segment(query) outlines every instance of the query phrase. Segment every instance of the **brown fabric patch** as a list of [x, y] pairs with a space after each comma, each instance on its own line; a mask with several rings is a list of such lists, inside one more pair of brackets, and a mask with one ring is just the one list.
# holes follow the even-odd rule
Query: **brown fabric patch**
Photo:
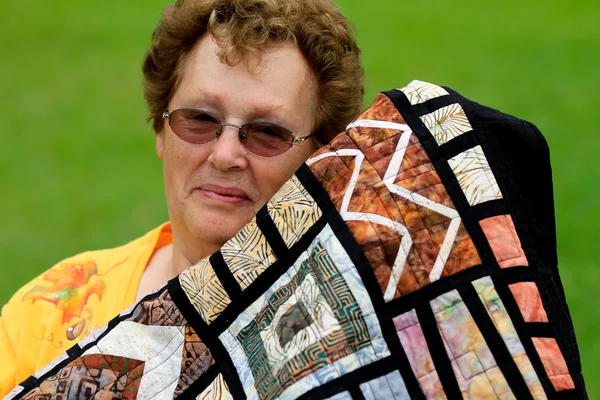
[[135, 307], [132, 316], [127, 320], [150, 326], [181, 326], [185, 324], [185, 320], [169, 294], [168, 290], [163, 290], [159, 297], [141, 302]]
[[447, 192], [444, 186], [441, 182], [436, 172], [428, 172], [424, 174], [427, 176], [423, 183], [427, 184], [432, 181], [437, 183], [430, 185], [423, 189], [415, 191], [420, 195], [454, 210], [454, 205], [447, 193]]
[[190, 325], [185, 325], [185, 340], [182, 352], [181, 372], [180, 379], [174, 393], [174, 398], [179, 396], [205, 372], [211, 366], [216, 362], [209, 350], [199, 337], [195, 331]]
[[400, 297], [402, 295], [408, 294], [420, 288], [424, 284], [428, 283], [428, 279], [422, 279], [423, 274], [418, 272], [424, 272], [426, 269], [416, 249], [412, 247], [409, 253], [407, 263], [404, 268], [401, 275], [395, 291], [394, 298]]
[[352, 233], [356, 240], [360, 243], [362, 248], [365, 253], [369, 251], [374, 248], [381, 248], [381, 243], [377, 234], [374, 229], [373, 225], [367, 221], [347, 221], [346, 224]]
[[399, 185], [411, 189], [407, 186], [402, 182], [410, 178], [424, 174], [430, 171], [435, 170], [432, 163], [426, 163], [417, 166], [413, 168], [407, 170], [403, 170], [397, 174], [395, 182]]
[[400, 131], [396, 129], [383, 128], [365, 127], [358, 126], [348, 129], [348, 135], [353, 139], [360, 149], [364, 151], [383, 141], [397, 136]]
[[324, 184], [324, 187], [327, 191], [333, 203], [338, 210], [340, 210], [344, 196], [348, 188], [349, 183], [352, 175], [353, 170], [349, 170], [346, 172], [341, 174], [338, 179], [334, 179], [329, 182]]
[[400, 212], [405, 223], [406, 228], [411, 232], [419, 231], [425, 229], [418, 206], [413, 202], [409, 200], [392, 193], [391, 195], [393, 198], [396, 205]]
[[[355, 119], [362, 120], [362, 119], [384, 121], [402, 124], [406, 124], [403, 118], [389, 98], [380, 92], [376, 97], [370, 107]], [[393, 129], [369, 128], [358, 127], [347, 130], [349, 134], [359, 147], [363, 151], [382, 141], [398, 134], [400, 131]]]
[[360, 212], [380, 215], [385, 217], [389, 217], [387, 212], [374, 187], [380, 180], [374, 168], [367, 162], [363, 162], [361, 168], [359, 179], [356, 183], [349, 205], [348, 211], [356, 212]]
[[378, 93], [369, 108], [368, 108], [356, 118], [357, 120], [364, 119], [388, 121], [396, 123], [405, 124], [404, 118], [402, 116], [398, 111], [391, 100], [383, 93]]
[[375, 169], [380, 178], [383, 179], [387, 168], [396, 151], [400, 135], [396, 135], [384, 140], [370, 148], [364, 149], [364, 156]]
[[[438, 225], [443, 224], [450, 220], [450, 218], [426, 207], [419, 205], [417, 205], [424, 228], [432, 228]], [[427, 193], [432, 195], [430, 196], [436, 198], [435, 194], [436, 189], [432, 189]], [[423, 196], [429, 199], [429, 196]], [[437, 187], [443, 187], [441, 185]]]
[[443, 277], [450, 276], [472, 266], [479, 265], [481, 264], [481, 260], [473, 242], [465, 228], [463, 223], [461, 221], [455, 240], [441, 276]]
[[338, 178], [349, 171], [346, 163], [339, 158], [341, 157], [333, 156], [332, 157], [328, 157], [320, 161], [312, 168], [312, 172], [315, 176], [324, 186], [335, 179], [340, 179]]
[[356, 144], [353, 140], [346, 132], [340, 134], [336, 137], [330, 142], [330, 149], [337, 151], [343, 149], [350, 149], [359, 150]]
[[[396, 184], [412, 191], [415, 192], [423, 191], [436, 185], [440, 182], [439, 177], [437, 173], [433, 168], [431, 162], [412, 169], [413, 170], [420, 168], [426, 171], [419, 174], [408, 177], [403, 180], [397, 180]], [[431, 166], [431, 169], [426, 167]]]
[[390, 278], [391, 272], [391, 265], [387, 263], [384, 251], [381, 247], [374, 247], [364, 253], [370, 263], [373, 269], [374, 274], [380, 287], [383, 293], [387, 287]]
[[127, 399], [135, 399], [139, 388], [140, 380], [146, 364], [142, 361], [109, 355], [93, 354], [80, 357], [63, 368], [55, 375], [43, 381], [39, 386], [25, 395], [22, 399], [34, 400], [56, 398], [85, 398], [112, 399], [116, 398]]
[[[405, 150], [404, 158], [403, 158], [400, 170], [398, 172], [398, 176], [404, 171], [409, 171], [425, 164], [431, 164], [430, 160], [423, 146], [419, 142], [414, 144], [410, 144]], [[439, 176], [438, 179], [432, 182], [432, 184], [440, 183]], [[393, 182], [397, 183], [399, 179], [398, 178]], [[415, 137], [414, 132], [411, 137]]]
[[437, 224], [429, 227], [428, 230], [434, 243], [436, 250], [436, 256], [443, 244], [449, 227], [451, 223], [450, 219], [446, 217], [444, 220]]
[[388, 189], [382, 181], [373, 186], [379, 198], [384, 205], [387, 213], [391, 219], [405, 226], [405, 223], [402, 214], [400, 210], [397, 206], [392, 196]]
[[413, 240], [413, 244], [418, 254], [418, 256], [421, 262], [421, 268], [425, 270], [429, 274], [435, 262], [437, 255], [439, 251], [439, 247], [435, 243], [430, 233], [426, 228], [422, 230], [418, 231], [411, 234]]

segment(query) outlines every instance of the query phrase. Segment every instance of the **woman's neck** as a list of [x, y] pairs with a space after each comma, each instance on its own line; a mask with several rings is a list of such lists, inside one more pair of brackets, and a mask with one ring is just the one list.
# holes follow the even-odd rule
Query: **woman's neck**
[[[209, 256], [218, 250], [222, 246], [216, 245], [207, 245], [203, 246], [202, 250], [194, 249], [194, 251], [186, 251], [179, 246], [177, 242], [174, 239], [171, 254], [171, 263], [170, 267], [175, 276], [180, 274], [204, 258]], [[193, 256], [188, 255], [192, 252]]]

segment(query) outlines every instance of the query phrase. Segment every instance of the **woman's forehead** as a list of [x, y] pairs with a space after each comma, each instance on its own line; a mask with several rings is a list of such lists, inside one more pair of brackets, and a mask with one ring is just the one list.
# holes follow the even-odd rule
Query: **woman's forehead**
[[241, 62], [232, 66], [222, 63], [217, 54], [218, 46], [209, 36], [202, 37], [192, 50], [183, 67], [180, 81], [171, 102], [177, 106], [196, 107], [212, 107], [220, 111], [229, 111], [218, 109], [231, 107], [239, 111], [241, 107], [246, 112], [253, 114], [272, 114], [302, 112], [307, 104], [311, 104], [316, 92], [316, 83], [308, 65], [298, 48], [291, 44], [282, 44], [271, 47], [261, 56], [261, 64], [250, 70], [245, 62]]

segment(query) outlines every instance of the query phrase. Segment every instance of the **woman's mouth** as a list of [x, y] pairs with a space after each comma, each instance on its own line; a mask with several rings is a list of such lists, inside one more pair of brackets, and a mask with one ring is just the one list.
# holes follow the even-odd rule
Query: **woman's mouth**
[[226, 187], [215, 185], [203, 185], [197, 189], [202, 195], [210, 199], [229, 204], [239, 204], [251, 201], [250, 200], [246, 193], [242, 190], [238, 188], [232, 187]]

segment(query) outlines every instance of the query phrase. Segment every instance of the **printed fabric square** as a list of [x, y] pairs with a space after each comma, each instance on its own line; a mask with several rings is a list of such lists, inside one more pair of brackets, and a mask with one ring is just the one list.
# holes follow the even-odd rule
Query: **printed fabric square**
[[501, 199], [502, 195], [494, 175], [481, 146], [479, 145], [467, 150], [448, 160], [449, 165], [455, 174], [460, 186], [466, 197], [468, 202], [472, 206], [492, 200]]
[[294, 398], [317, 386], [389, 355], [389, 351], [382, 336], [373, 308], [361, 279], [341, 244], [328, 225], [290, 269], [257, 300], [240, 315], [220, 337], [236, 366], [246, 394], [250, 398]]
[[297, 178], [293, 175], [282, 187], [273, 198], [267, 204], [268, 212], [287, 246], [291, 248], [322, 215], [322, 214], [317, 204]]
[[440, 146], [457, 137], [473, 129], [462, 107], [457, 103], [444, 107], [443, 107], [429, 114], [422, 116], [421, 119], [436, 141]]
[[255, 220], [251, 220], [237, 235], [222, 246], [221, 251], [223, 258], [236, 280], [240, 285], [242, 289], [246, 288], [263, 272], [276, 260], [272, 250], [266, 239], [258, 227]]
[[425, 102], [430, 99], [439, 97], [444, 96], [449, 94], [445, 89], [439, 86], [430, 83], [417, 80], [413, 80], [404, 88], [400, 89], [406, 96], [412, 105], [420, 104]]
[[206, 323], [209, 324], [230, 304], [231, 300], [217, 276], [210, 262], [209, 258], [205, 258], [195, 265], [182, 273], [178, 278], [183, 289], [190, 302]]

